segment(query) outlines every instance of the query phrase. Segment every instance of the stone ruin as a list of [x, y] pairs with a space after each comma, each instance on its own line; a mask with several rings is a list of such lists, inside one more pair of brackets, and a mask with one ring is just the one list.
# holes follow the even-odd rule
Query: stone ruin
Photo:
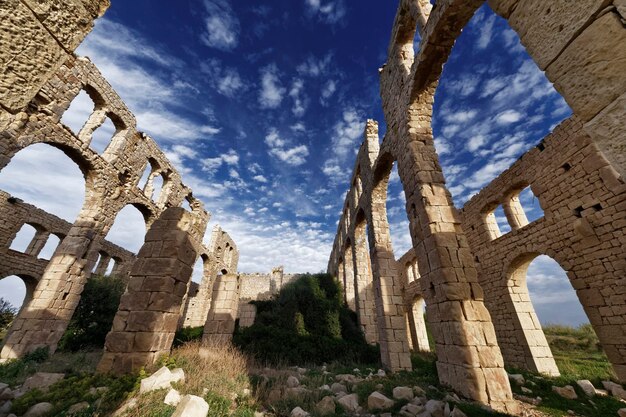
[[[564, 268], [619, 379], [626, 383], [626, 184], [626, 1], [577, 1], [489, 0], [488, 5], [516, 31], [529, 54], [575, 113], [458, 210], [454, 206], [435, 149], [431, 124], [434, 95], [444, 65], [458, 36], [483, 1], [473, 0], [438, 0], [433, 7], [428, 0], [401, 0], [393, 27], [387, 62], [380, 70], [380, 87], [387, 130], [381, 142], [376, 121], [367, 121], [327, 269], [344, 285], [348, 304], [356, 310], [369, 342], [380, 342], [383, 365], [393, 370], [411, 369], [409, 349], [428, 350], [423, 311], [425, 302], [428, 326], [434, 338], [439, 380], [467, 397], [512, 412], [515, 408], [504, 365], [552, 375], [559, 373], [530, 300], [526, 283], [526, 268], [540, 254], [549, 255]], [[392, 247], [386, 211], [387, 186], [394, 161], [403, 186], [413, 248], [396, 260]], [[538, 199], [545, 216], [529, 223], [518, 198], [521, 191], [529, 186]], [[501, 204], [512, 230], [502, 235], [493, 213]], [[418, 33], [421, 39], [414, 55], [414, 39]]]
[[[10, 0], [0, 3], [0, 58], [0, 169], [5, 167], [17, 152], [33, 144], [45, 143], [63, 151], [83, 172], [86, 190], [84, 204], [75, 222], [71, 224], [0, 191], [0, 277], [15, 275], [23, 279], [27, 289], [27, 297], [2, 346], [0, 360], [17, 358], [39, 347], [47, 346], [54, 352], [76, 308], [84, 285], [92, 274], [104, 274], [114, 262], [111, 273], [128, 282], [112, 328], [107, 337], [104, 356], [99, 366], [100, 371], [129, 372], [148, 364], [170, 349], [176, 329], [187, 324], [205, 326], [205, 340], [234, 328], [235, 313], [227, 309], [238, 304], [237, 278], [238, 250], [230, 236], [218, 227], [214, 228], [209, 246], [202, 243], [209, 216], [153, 139], [137, 130], [135, 117], [89, 59], [77, 57], [73, 51], [92, 28], [94, 20], [103, 14], [109, 5], [109, 0], [65, 0], [61, 2], [25, 0]], [[105, 240], [118, 212], [127, 205], [133, 205], [143, 214], [148, 232], [143, 246], [137, 256]], [[82, 90], [94, 103], [94, 109], [79, 132], [75, 132], [61, 122], [62, 116]], [[115, 127], [115, 132], [104, 152], [98, 153], [90, 146], [94, 133], [108, 118]], [[34, 228], [32, 240], [23, 253], [10, 248], [21, 227]], [[60, 241], [50, 260], [40, 259], [39, 254], [52, 234]], [[191, 284], [192, 269], [197, 259], [202, 259], [204, 266], [202, 282], [198, 287]], [[155, 181], [160, 176], [163, 182], [161, 192], [155, 196]], [[141, 174], [148, 170], [146, 185], [139, 188]], [[189, 211], [179, 207], [188, 202]]]
[[[459, 34], [483, 0], [438, 0], [433, 8], [428, 0], [400, 0], [385, 66], [380, 69], [382, 98], [387, 130], [381, 143], [376, 122], [368, 120], [327, 269], [343, 284], [346, 304], [356, 312], [368, 342], [380, 344], [383, 365], [393, 371], [411, 368], [409, 350], [428, 350], [426, 324], [434, 336], [439, 379], [462, 395], [502, 410], [516, 411], [504, 364], [553, 375], [559, 373], [529, 299], [524, 275], [530, 261], [541, 253], [555, 258], [565, 270], [619, 378], [626, 382], [626, 261], [624, 250], [626, 239], [626, 136], [626, 0], [541, 1], [537, 0], [488, 0], [491, 9], [507, 20], [531, 56], [575, 113], [459, 210], [454, 207], [435, 150], [431, 124], [434, 95], [442, 69]], [[238, 250], [229, 235], [216, 227], [208, 247], [201, 243], [209, 216], [154, 141], [137, 130], [134, 116], [92, 63], [73, 52], [108, 6], [110, 0], [65, 0], [61, 1], [7, 0], [0, 3], [0, 136], [0, 169], [6, 166], [17, 152], [35, 143], [45, 143], [60, 149], [78, 165], [86, 179], [86, 200], [73, 225], [0, 191], [0, 272], [21, 277], [27, 285], [27, 299], [2, 346], [0, 359], [17, 358], [42, 345], [55, 349], [78, 303], [83, 286], [92, 273], [102, 274], [114, 261], [113, 273], [126, 279], [128, 284], [107, 340], [99, 370], [123, 373], [142, 367], [170, 350], [175, 330], [182, 326], [204, 326], [204, 342], [223, 342], [231, 337], [237, 318], [242, 326], [253, 324], [255, 312], [248, 301], [269, 297], [294, 277], [277, 268], [269, 275], [237, 274]], [[387, 183], [395, 161], [404, 190], [413, 248], [399, 258], [394, 256], [386, 213]], [[118, 212], [130, 203], [143, 213], [148, 231], [143, 247], [136, 256], [104, 240]], [[81, 90], [87, 92], [95, 107], [80, 131], [74, 132], [59, 120]], [[545, 215], [529, 224], [519, 200], [519, 192], [528, 186], [539, 200]], [[89, 146], [94, 133], [109, 118], [116, 130], [105, 152], [97, 153]], [[24, 254], [10, 248], [12, 240], [24, 224], [34, 227], [34, 236]], [[49, 262], [37, 257], [51, 234], [61, 240]], [[512, 230], [502, 235], [492, 213], [501, 204]], [[203, 278], [199, 284], [189, 281], [197, 258], [203, 261]], [[164, 184], [160, 196], [154, 196], [154, 181], [161, 176]], [[150, 173], [142, 190], [138, 185], [145, 168]], [[416, 56], [413, 43], [418, 32], [421, 39]], [[191, 211], [180, 208], [186, 200]], [[428, 324], [422, 313], [425, 302]]]

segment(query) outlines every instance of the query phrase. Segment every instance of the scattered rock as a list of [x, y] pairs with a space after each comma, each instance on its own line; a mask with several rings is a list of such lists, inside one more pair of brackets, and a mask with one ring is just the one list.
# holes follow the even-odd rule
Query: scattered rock
[[523, 385], [525, 384], [525, 380], [522, 374], [509, 374], [508, 376], [510, 381], [512, 381], [516, 383], [518, 385]]
[[272, 404], [277, 402], [281, 400], [282, 398], [282, 393], [280, 389], [272, 389], [269, 393], [267, 399], [268, 397], [268, 403]]
[[384, 370], [380, 369], [379, 369], [376, 374], [379, 377], [384, 377], [386, 376], [386, 372]]
[[20, 389], [21, 392], [24, 393], [33, 389], [37, 389], [43, 392], [47, 392], [50, 386], [64, 378], [66, 374], [58, 373], [53, 373], [37, 372], [26, 380]]
[[426, 410], [429, 412], [432, 417], [444, 417], [445, 415], [445, 405], [447, 404], [442, 401], [434, 400], [429, 400], [425, 405]]
[[422, 388], [418, 386], [414, 386], [413, 389], [415, 395], [422, 396], [426, 394], [426, 393]]
[[621, 408], [623, 409], [619, 409], [618, 412], [617, 411], [619, 417], [626, 417], [626, 408]]
[[123, 403], [118, 410], [113, 413], [113, 416], [119, 416], [124, 415], [127, 411], [132, 409], [136, 407], [138, 403], [138, 399], [136, 398], [131, 398]]
[[25, 417], [38, 417], [43, 416], [48, 413], [53, 409], [53, 405], [50, 403], [46, 402], [42, 402], [34, 405], [28, 409], [26, 413], [22, 416]]
[[70, 415], [81, 412], [82, 411], [89, 408], [90, 406], [89, 402], [84, 401], [73, 405], [68, 409], [67, 414]]
[[168, 391], [168, 392], [164, 400], [164, 403], [175, 407], [179, 404], [181, 400], [181, 396], [179, 392], [175, 389], [173, 388]]
[[596, 390], [592, 383], [588, 380], [580, 380], [576, 381], [576, 383], [583, 391], [587, 396], [595, 396], [596, 394]]
[[150, 376], [141, 380], [140, 387], [140, 393], [145, 393], [160, 389], [170, 388], [172, 382], [184, 381], [184, 373], [181, 368], [175, 369], [173, 373], [168, 368], [164, 366]]
[[626, 390], [624, 390], [622, 386], [613, 382], [609, 381], [602, 381], [604, 388], [614, 396], [623, 400], [626, 400]]
[[295, 407], [291, 412], [290, 416], [293, 417], [308, 417], [310, 414], [299, 407]]
[[404, 416], [409, 417], [415, 416], [424, 411], [424, 407], [409, 403], [402, 407], [401, 411], [400, 409], [400, 414]]
[[450, 417], [467, 417], [467, 415], [461, 410], [457, 407], [456, 406], [452, 412], [451, 411]]
[[354, 384], [362, 381], [362, 379], [351, 374], [338, 374], [340, 375], [336, 375], [335, 380], [339, 382], [349, 383], [350, 384]]
[[532, 394], [532, 390], [529, 390], [531, 389], [525, 387], [521, 387], [521, 391], [524, 393], [528, 394]]
[[9, 388], [5, 388], [0, 394], [0, 401], [12, 400], [15, 397], [14, 392], [14, 391]]
[[292, 388], [299, 386], [300, 384], [299, 379], [294, 376], [289, 376], [286, 382], [287, 387]]
[[335, 403], [334, 398], [330, 396], [326, 396], [316, 404], [316, 410], [318, 414], [322, 415], [326, 415], [335, 414]]
[[319, 390], [326, 391], [331, 391], [331, 387], [328, 385], [326, 384], [321, 386], [320, 385]]
[[303, 373], [304, 375], [307, 371], [307, 369], [305, 368], [299, 368], [299, 367], [296, 369], [298, 373], [302, 375]]
[[9, 400], [7, 400], [0, 407], [0, 415], [6, 414], [9, 413], [12, 407], [12, 402]]
[[351, 395], [346, 395], [338, 399], [337, 402], [345, 411], [350, 412], [356, 412], [359, 408], [358, 399], [358, 395], [356, 394], [349, 394]]
[[333, 383], [330, 388], [333, 393], [338, 393], [343, 392], [347, 393], [348, 390], [347, 389], [345, 385], [338, 383]]
[[448, 402], [452, 402], [456, 403], [460, 402], [460, 399], [457, 394], [453, 393], [449, 393], [444, 396], [443, 401]]
[[358, 368], [355, 368], [354, 367], [353, 372], [357, 374], [361, 372], [360, 371]]
[[563, 387], [553, 386], [552, 387], [552, 391], [564, 398], [573, 400], [578, 398], [576, 393], [573, 387], [569, 385]]
[[109, 389], [108, 387], [104, 386], [100, 387], [95, 387], [97, 388], [91, 387], [89, 390], [89, 394], [92, 395], [101, 395], [108, 391]]
[[202, 398], [197, 396], [191, 395], [184, 395], [181, 399], [172, 417], [207, 417], [209, 410], [209, 406], [207, 402]]
[[368, 397], [368, 410], [384, 410], [389, 408], [393, 406], [395, 402], [379, 392], [375, 391]]
[[412, 388], [400, 386], [401, 387], [395, 387], [393, 390], [393, 398], [399, 400], [404, 400], [411, 401], [414, 397], [413, 391]]
[[306, 387], [302, 386], [288, 388], [286, 388], [286, 395], [287, 397], [296, 398], [302, 397], [310, 392]]

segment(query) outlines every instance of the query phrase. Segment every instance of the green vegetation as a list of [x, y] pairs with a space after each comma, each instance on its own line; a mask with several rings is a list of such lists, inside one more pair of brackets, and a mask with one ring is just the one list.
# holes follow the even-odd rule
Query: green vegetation
[[197, 327], [190, 327], [184, 328], [177, 330], [174, 338], [173, 347], [178, 347], [188, 342], [195, 341], [199, 341], [202, 339], [204, 328], [202, 325]]
[[271, 363], [306, 364], [320, 364], [329, 360], [362, 362], [366, 363], [378, 361], [379, 354], [377, 348], [367, 344], [357, 322], [355, 313], [349, 310], [342, 301], [341, 288], [329, 274], [306, 274], [282, 288], [278, 295], [272, 300], [255, 302], [257, 313], [254, 325], [244, 329], [238, 329], [234, 337], [234, 343], [244, 351], [253, 354], [258, 360]]
[[0, 341], [2, 341], [5, 336], [7, 331], [16, 315], [17, 310], [5, 299], [0, 297]]
[[59, 344], [60, 350], [69, 351], [76, 351], [89, 348], [101, 348], [104, 344], [106, 336], [111, 327], [120, 302], [120, 298], [125, 289], [125, 283], [119, 278], [107, 276], [92, 276], [87, 282], [82, 292], [80, 301], [66, 331]]

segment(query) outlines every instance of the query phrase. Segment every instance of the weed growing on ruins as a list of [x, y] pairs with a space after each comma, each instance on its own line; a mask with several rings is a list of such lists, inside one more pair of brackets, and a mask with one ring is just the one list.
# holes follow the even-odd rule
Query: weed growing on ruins
[[32, 352], [27, 354], [21, 359], [9, 361], [0, 365], [0, 382], [8, 384], [12, 386], [20, 384], [30, 375], [37, 371], [43, 362], [47, 360], [49, 356], [49, 349], [46, 347], [36, 349]]
[[308, 364], [318, 364], [331, 361], [354, 361], [363, 363], [378, 362], [378, 349], [367, 344], [363, 335], [357, 324], [356, 315], [344, 305], [340, 287], [329, 274], [308, 274], [285, 286], [272, 300], [253, 302], [257, 307], [257, 314], [255, 322], [252, 326], [237, 331], [234, 336], [234, 343], [263, 362], [299, 365]]
[[180, 329], [176, 331], [174, 340], [173, 347], [177, 347], [181, 346], [186, 343], [196, 341], [200, 341], [202, 338], [204, 330], [204, 326], [200, 326], [196, 327], [185, 327]]
[[5, 299], [0, 297], [0, 342], [4, 337], [5, 333], [11, 324], [15, 316], [17, 310]]
[[125, 284], [122, 279], [108, 276], [92, 276], [86, 283], [77, 307], [68, 327], [59, 344], [61, 350], [75, 351], [91, 347], [98, 348], [103, 347], [107, 333], [111, 327], [120, 302], [120, 298], [125, 288]]

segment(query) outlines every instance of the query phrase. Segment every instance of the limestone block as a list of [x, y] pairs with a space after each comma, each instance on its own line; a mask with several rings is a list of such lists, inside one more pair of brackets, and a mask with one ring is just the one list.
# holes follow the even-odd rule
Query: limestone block
[[58, 373], [52, 373], [38, 372], [26, 379], [26, 380], [20, 389], [20, 392], [24, 393], [33, 389], [37, 389], [43, 392], [47, 392], [50, 386], [54, 384], [64, 378], [66, 374]]
[[425, 405], [426, 410], [429, 412], [432, 417], [444, 417], [445, 413], [444, 410], [446, 409], [446, 405], [447, 404], [442, 401], [434, 400], [429, 400]]
[[617, 15], [613, 13], [607, 13], [596, 20], [581, 33], [576, 39], [571, 42], [563, 52], [546, 70], [547, 77], [553, 82], [556, 89], [560, 92], [576, 114], [583, 122], [587, 122], [626, 91], [626, 77], [622, 74], [626, 73], [626, 31]]
[[626, 178], [626, 135], [623, 133], [626, 132], [626, 93], [624, 93], [584, 125], [585, 130], [594, 141], [603, 154], [620, 174], [622, 178]]
[[[141, 380], [140, 385], [140, 393], [144, 393], [149, 392], [160, 389], [170, 388], [172, 382], [176, 382], [181, 380], [181, 374], [178, 372], [175, 374], [169, 370], [166, 366], [164, 366], [150, 376]], [[184, 378], [184, 372], [183, 375]]]
[[47, 414], [53, 409], [53, 405], [50, 403], [46, 402], [42, 402], [34, 405], [28, 409], [26, 413], [22, 416], [25, 417], [39, 417], [43, 416]]
[[326, 396], [320, 400], [316, 405], [316, 409], [317, 413], [323, 416], [326, 415], [334, 415], [336, 410], [334, 398], [331, 396]]
[[176, 389], [172, 388], [168, 392], [164, 400], [164, 403], [175, 407], [180, 403], [181, 399], [182, 398], [180, 394]]
[[519, 0], [488, 0], [488, 3], [492, 10], [499, 15], [505, 18], [509, 17], [514, 9], [518, 5]]
[[337, 400], [337, 403], [347, 412], [351, 413], [355, 412], [359, 410], [358, 397], [357, 393], [343, 396]]
[[413, 389], [409, 387], [395, 387], [393, 390], [393, 398], [399, 400], [404, 400], [411, 401], [414, 397], [413, 393]]
[[65, 57], [64, 52], [60, 46], [37, 19], [30, 9], [18, 0], [8, 0], [0, 3], [0, 32], [4, 34], [0, 39], [0, 68], [2, 68], [0, 75], [0, 103], [11, 111], [15, 111], [25, 106], [34, 96], [44, 83], [61, 64]]
[[596, 395], [596, 390], [592, 383], [588, 380], [580, 380], [576, 381], [577, 385], [581, 388], [586, 395], [591, 397]]
[[553, 391], [564, 398], [573, 400], [578, 398], [576, 393], [573, 387], [569, 385], [563, 387], [553, 386], [552, 387], [552, 391]]
[[369, 395], [368, 400], [368, 410], [384, 410], [392, 407], [395, 403], [395, 402], [379, 392], [376, 391]]
[[310, 415], [309, 413], [304, 410], [300, 407], [296, 407], [291, 411], [290, 416], [293, 417], [309, 417]]
[[206, 401], [202, 398], [197, 396], [191, 395], [185, 395], [181, 400], [174, 413], [171, 417], [207, 417], [209, 410], [209, 406]]
[[515, 8], [509, 19], [509, 23], [519, 35], [522, 43], [542, 71], [551, 63], [594, 14], [607, 4], [605, 0], [578, 0], [575, 8], [569, 0], [559, 0], [547, 2], [540, 0], [525, 0], [517, 3]]

